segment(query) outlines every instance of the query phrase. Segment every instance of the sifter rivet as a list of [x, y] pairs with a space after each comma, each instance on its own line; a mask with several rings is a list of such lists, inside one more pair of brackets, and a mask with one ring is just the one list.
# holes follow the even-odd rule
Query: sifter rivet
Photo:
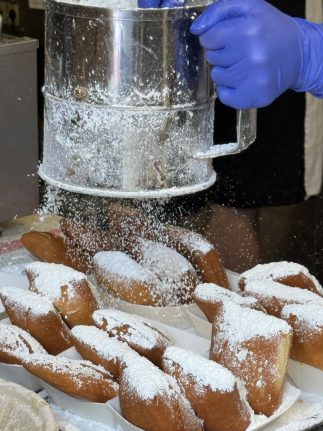
[[82, 99], [86, 98], [88, 93], [86, 88], [85, 87], [77, 86], [74, 91], [74, 94], [75, 98], [82, 100]]

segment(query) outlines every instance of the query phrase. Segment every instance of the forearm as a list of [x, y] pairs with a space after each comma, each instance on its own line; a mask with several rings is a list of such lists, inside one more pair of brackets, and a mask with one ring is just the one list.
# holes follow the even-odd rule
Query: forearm
[[323, 24], [317, 24], [298, 18], [294, 18], [295, 22], [298, 24], [302, 38], [301, 42], [303, 45], [302, 49], [303, 55], [302, 67], [298, 83], [294, 90], [301, 92], [305, 91], [310, 93], [317, 97], [323, 98]]

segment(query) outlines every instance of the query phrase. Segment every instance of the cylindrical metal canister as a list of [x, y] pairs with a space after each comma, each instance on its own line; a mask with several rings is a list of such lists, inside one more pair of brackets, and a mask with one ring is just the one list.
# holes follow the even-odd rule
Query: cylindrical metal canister
[[201, 190], [213, 184], [216, 178], [211, 159], [194, 157], [198, 153], [206, 153], [213, 143], [214, 86], [211, 80], [203, 50], [197, 38], [190, 33], [190, 24], [203, 10], [208, 1], [196, 0], [189, 1], [186, 7], [171, 9], [124, 9], [120, 0], [120, 7], [109, 8], [86, 6], [70, 0], [65, 1], [47, 0], [46, 5], [46, 68], [45, 91], [44, 157], [39, 174], [51, 184], [73, 192], [112, 197], [162, 197], [186, 194]]

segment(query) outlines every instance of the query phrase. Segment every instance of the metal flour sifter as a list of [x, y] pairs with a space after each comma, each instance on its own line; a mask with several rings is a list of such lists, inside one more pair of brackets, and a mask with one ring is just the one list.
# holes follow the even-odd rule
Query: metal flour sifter
[[190, 0], [185, 7], [173, 9], [138, 9], [134, 0], [47, 0], [46, 5], [46, 62], [45, 93], [44, 157], [38, 173], [49, 184], [74, 193], [114, 198], [154, 198], [178, 196], [192, 193], [208, 188], [217, 180], [212, 165], [212, 157], [237, 153], [248, 147], [256, 138], [256, 111], [238, 111], [237, 116], [237, 143], [213, 146], [214, 103], [215, 97], [213, 85], [203, 51], [197, 39], [189, 31], [190, 25], [210, 1]]

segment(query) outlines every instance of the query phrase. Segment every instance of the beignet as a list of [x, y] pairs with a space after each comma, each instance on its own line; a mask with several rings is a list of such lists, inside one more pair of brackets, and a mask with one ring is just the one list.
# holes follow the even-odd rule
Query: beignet
[[93, 321], [98, 328], [104, 330], [112, 337], [116, 337], [117, 339], [126, 343], [133, 349], [157, 365], [161, 365], [162, 356], [166, 348], [172, 344], [168, 338], [161, 332], [150, 324], [152, 323], [138, 316], [132, 315], [113, 309], [106, 309], [104, 310], [97, 310], [93, 315]]
[[169, 247], [174, 249], [186, 258], [193, 266], [204, 283], [214, 283], [225, 288], [229, 288], [229, 282], [224, 267], [218, 254], [212, 244], [206, 240], [203, 236], [197, 233], [178, 226], [166, 225], [163, 230], [162, 241]]
[[191, 404], [197, 416], [204, 420], [204, 431], [245, 431], [251, 423], [253, 412], [246, 400], [246, 390], [238, 379], [228, 370], [222, 366], [195, 353], [178, 347], [172, 346], [166, 349], [163, 358], [163, 370], [176, 379], [180, 387]]
[[11, 364], [21, 365], [24, 358], [32, 353], [41, 353], [46, 354], [45, 349], [41, 346], [39, 342], [32, 337], [29, 333], [18, 327], [13, 325], [0, 324], [0, 362]]
[[227, 368], [244, 382], [248, 392], [247, 400], [256, 413], [260, 413], [270, 416], [275, 412], [280, 405], [282, 400], [286, 370], [292, 337], [292, 329], [285, 321], [258, 311], [242, 307], [231, 302], [224, 302], [215, 317], [212, 328], [212, 334], [210, 358]]
[[115, 338], [110, 337], [108, 333], [93, 326], [75, 326], [72, 330], [75, 348], [83, 358], [103, 367], [107, 370], [118, 380], [119, 380], [122, 369], [127, 365], [127, 358], [136, 357], [141, 357], [125, 343], [120, 341]]
[[320, 296], [305, 289], [296, 288], [287, 286], [280, 283], [269, 280], [249, 282], [245, 285], [245, 292], [249, 295], [251, 295], [258, 299], [261, 304], [269, 314], [279, 317], [282, 309], [285, 305], [299, 303], [297, 304], [312, 303], [317, 303], [323, 305], [323, 298]]
[[0, 298], [5, 308], [7, 314], [13, 324], [23, 329], [32, 335], [46, 350], [50, 354], [56, 355], [72, 346], [72, 341], [70, 331], [58, 312], [55, 309], [52, 303], [47, 299], [33, 292], [13, 287], [4, 287], [0, 289]]
[[240, 288], [243, 290], [246, 283], [253, 281], [270, 279], [272, 280], [291, 287], [296, 287], [309, 290], [319, 295], [323, 296], [323, 288], [315, 277], [310, 274], [307, 268], [299, 264], [291, 262], [274, 262], [267, 264], [260, 264], [242, 274], [239, 283]]
[[95, 365], [88, 361], [67, 359], [63, 357], [39, 354], [32, 354], [23, 359], [23, 365], [30, 373], [69, 395], [91, 401], [100, 403], [104, 403], [118, 395], [118, 384], [113, 379], [110, 373], [101, 367]]
[[285, 306], [282, 310], [281, 316], [286, 320], [293, 329], [293, 338], [291, 352], [291, 358], [295, 360], [323, 370], [323, 308], [322, 304], [294, 304]]
[[161, 282], [153, 272], [138, 263], [125, 253], [118, 251], [104, 251], [97, 253], [94, 257], [94, 274], [98, 283], [101, 288], [105, 288], [110, 294], [130, 303], [142, 305], [155, 306], [163, 306], [161, 291]]
[[92, 324], [92, 314], [98, 307], [97, 302], [93, 294], [90, 286], [85, 275], [66, 266], [39, 262], [34, 262], [26, 266], [26, 272], [30, 285], [30, 290], [39, 294], [47, 298], [53, 303], [55, 307], [67, 324], [71, 327], [81, 324]]
[[264, 311], [263, 307], [262, 307], [257, 299], [251, 296], [242, 296], [234, 292], [224, 288], [212, 283], [198, 285], [194, 292], [193, 296], [195, 301], [199, 307], [206, 316], [208, 320], [212, 323], [215, 315], [219, 307], [225, 301], [230, 301], [235, 303], [243, 307], [255, 309], [260, 311]]
[[131, 361], [121, 374], [120, 387], [120, 403], [122, 414], [129, 422], [145, 431], [203, 431], [203, 422], [195, 414], [189, 402], [185, 397], [175, 380], [156, 367], [144, 358], [140, 358], [140, 360]]
[[89, 255], [84, 251], [78, 247], [72, 245], [72, 244], [61, 237], [53, 233], [32, 231], [23, 235], [21, 241], [25, 248], [38, 259], [41, 261], [49, 263], [62, 264], [70, 267], [82, 272], [87, 273], [91, 268], [91, 260]]
[[175, 251], [157, 242], [146, 240], [140, 240], [132, 252], [134, 258], [143, 266], [155, 274], [161, 282], [161, 288], [164, 306], [175, 306], [192, 303], [193, 299], [192, 296], [198, 281], [197, 275], [192, 265], [181, 255]]
[[107, 231], [87, 224], [83, 224], [69, 219], [62, 219], [60, 222], [60, 227], [62, 232], [65, 236], [73, 245], [82, 249], [89, 253], [90, 256], [93, 256], [97, 253], [104, 250], [114, 250], [118, 249], [118, 244], [113, 236]]

